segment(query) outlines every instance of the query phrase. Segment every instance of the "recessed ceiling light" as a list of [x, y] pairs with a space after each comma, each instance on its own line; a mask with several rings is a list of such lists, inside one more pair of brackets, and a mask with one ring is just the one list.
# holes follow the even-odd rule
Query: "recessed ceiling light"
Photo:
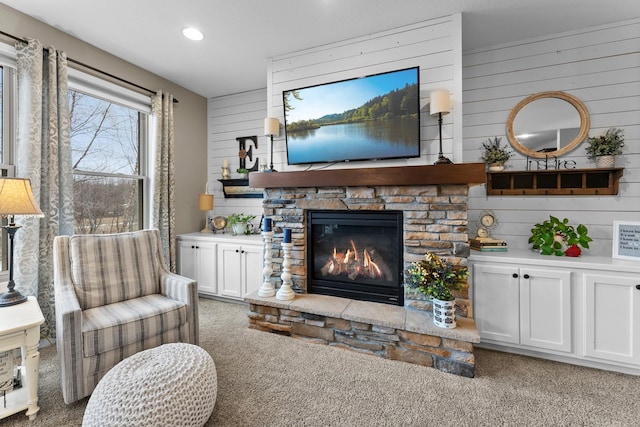
[[182, 32], [185, 37], [191, 40], [198, 41], [204, 39], [204, 34], [200, 31], [197, 29], [193, 27], [188, 27], [182, 30]]

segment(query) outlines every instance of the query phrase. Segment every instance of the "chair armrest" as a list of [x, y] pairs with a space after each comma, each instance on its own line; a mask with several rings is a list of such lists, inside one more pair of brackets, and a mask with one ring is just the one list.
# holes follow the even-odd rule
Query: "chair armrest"
[[183, 302], [187, 305], [188, 321], [190, 325], [190, 339], [192, 344], [198, 345], [199, 341], [199, 325], [198, 302], [198, 291], [197, 282], [191, 279], [165, 270], [161, 270], [160, 277], [160, 284], [161, 294], [175, 300]]
[[82, 311], [71, 280], [66, 250], [62, 242], [56, 241], [54, 245], [54, 262], [56, 266], [54, 273], [56, 336], [56, 344], [58, 359], [60, 363], [60, 375], [64, 401], [68, 404], [75, 401], [84, 396], [84, 386], [82, 332]]

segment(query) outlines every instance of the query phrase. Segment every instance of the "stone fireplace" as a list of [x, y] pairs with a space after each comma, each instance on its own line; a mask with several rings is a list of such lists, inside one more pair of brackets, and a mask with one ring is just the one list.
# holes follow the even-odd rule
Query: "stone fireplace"
[[[467, 319], [470, 313], [468, 285], [456, 294], [458, 328], [450, 330], [434, 327], [429, 309], [431, 304], [422, 296], [402, 289], [402, 272], [411, 262], [419, 260], [428, 252], [435, 252], [455, 264], [465, 264], [469, 251], [467, 240], [467, 201], [469, 184], [484, 182], [484, 164], [471, 164], [302, 172], [289, 172], [250, 174], [251, 187], [264, 187], [263, 209], [265, 216], [273, 218], [275, 235], [272, 243], [273, 265], [272, 282], [279, 286], [282, 263], [281, 244], [283, 227], [292, 229], [291, 271], [294, 290], [298, 296], [291, 302], [279, 301], [275, 297], [263, 298], [252, 295], [246, 298], [250, 304], [250, 326], [257, 329], [285, 334], [389, 358], [415, 363], [466, 376], [474, 376], [473, 342], [479, 342], [479, 336], [472, 319]], [[345, 280], [341, 272], [331, 291], [326, 291], [326, 281], [333, 285], [332, 268], [330, 261], [342, 261], [355, 253], [360, 257], [350, 268], [365, 272], [365, 276], [375, 276], [378, 270], [369, 268], [371, 259], [382, 272], [383, 280], [361, 279], [356, 287], [350, 281], [348, 268]], [[351, 242], [353, 213], [361, 213], [376, 225]], [[384, 228], [394, 221], [391, 217], [395, 218], [400, 235], [395, 244], [389, 237], [383, 252], [377, 242], [389, 236], [375, 236], [376, 228]], [[363, 291], [378, 289], [395, 286], [396, 296], [385, 295], [382, 301], [362, 296]], [[313, 219], [317, 212], [319, 216], [318, 230], [313, 238]], [[343, 219], [347, 224], [335, 225], [334, 219]], [[331, 233], [344, 227], [345, 233]], [[322, 256], [314, 257], [319, 250]]]
[[307, 292], [404, 306], [404, 292], [402, 284], [402, 249], [403, 245], [402, 220], [402, 211], [336, 210], [318, 210], [308, 209], [306, 213], [306, 229], [307, 243], [306, 248]]

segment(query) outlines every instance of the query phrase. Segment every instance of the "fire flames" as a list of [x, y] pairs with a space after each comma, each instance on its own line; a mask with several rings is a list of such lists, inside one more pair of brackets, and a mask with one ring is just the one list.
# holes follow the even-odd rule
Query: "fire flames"
[[350, 240], [351, 247], [340, 252], [334, 247], [333, 252], [320, 270], [323, 276], [331, 276], [346, 275], [351, 281], [361, 277], [377, 280], [392, 280], [391, 272], [387, 265], [374, 248], [366, 247], [359, 251], [354, 241]]

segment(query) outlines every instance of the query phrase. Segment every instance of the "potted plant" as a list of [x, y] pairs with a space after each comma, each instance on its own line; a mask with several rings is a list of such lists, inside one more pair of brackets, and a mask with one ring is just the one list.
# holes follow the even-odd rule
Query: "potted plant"
[[604, 134], [596, 137], [591, 137], [587, 138], [587, 142], [586, 151], [588, 159], [595, 162], [597, 168], [611, 168], [615, 166], [615, 156], [621, 154], [624, 146], [624, 134], [622, 129], [616, 128], [609, 128]]
[[531, 235], [528, 242], [533, 244], [533, 249], [539, 250], [542, 255], [571, 256], [575, 257], [580, 256], [581, 252], [580, 246], [587, 249], [589, 248], [589, 242], [593, 241], [588, 235], [588, 228], [581, 224], [576, 227], [570, 224], [566, 217], [562, 220], [550, 215], [549, 219], [535, 225], [531, 230]]
[[245, 178], [246, 178], [249, 172], [249, 170], [245, 168], [239, 168], [235, 171], [238, 173], [242, 175], [244, 179]]
[[227, 227], [232, 228], [232, 235], [243, 234], [247, 234], [247, 235], [251, 233], [250, 224], [251, 221], [257, 217], [254, 215], [247, 215], [243, 213], [235, 213], [230, 215], [227, 219]]
[[445, 328], [456, 328], [455, 313], [455, 298], [452, 291], [460, 289], [462, 284], [468, 278], [468, 268], [461, 266], [454, 266], [433, 253], [429, 252], [425, 256], [424, 260], [413, 262], [408, 270], [405, 271], [405, 283], [408, 287], [416, 290], [432, 298], [434, 322], [437, 326]]
[[507, 146], [501, 146], [501, 137], [495, 137], [492, 139], [490, 138], [486, 141], [482, 143], [483, 152], [482, 154], [482, 158], [489, 166], [490, 171], [502, 171], [506, 162], [514, 155], [513, 151], [509, 150]]

